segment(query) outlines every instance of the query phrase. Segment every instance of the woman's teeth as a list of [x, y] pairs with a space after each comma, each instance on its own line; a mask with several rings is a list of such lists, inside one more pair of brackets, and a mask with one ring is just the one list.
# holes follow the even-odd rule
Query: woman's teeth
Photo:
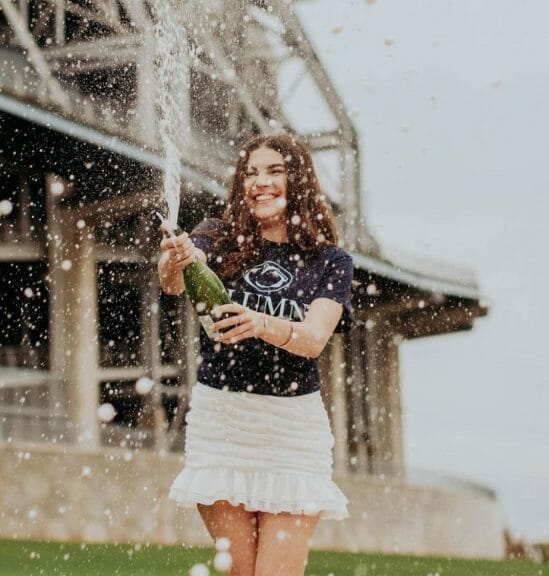
[[257, 202], [261, 202], [270, 200], [274, 198], [275, 198], [275, 196], [271, 194], [262, 194], [258, 195], [253, 199]]

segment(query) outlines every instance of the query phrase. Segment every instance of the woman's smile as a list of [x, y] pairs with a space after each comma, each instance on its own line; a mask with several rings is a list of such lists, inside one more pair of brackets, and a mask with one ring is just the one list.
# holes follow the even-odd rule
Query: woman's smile
[[255, 196], [254, 196], [253, 200], [257, 203], [263, 203], [271, 200], [277, 197], [276, 196], [276, 195], [269, 193], [260, 193]]

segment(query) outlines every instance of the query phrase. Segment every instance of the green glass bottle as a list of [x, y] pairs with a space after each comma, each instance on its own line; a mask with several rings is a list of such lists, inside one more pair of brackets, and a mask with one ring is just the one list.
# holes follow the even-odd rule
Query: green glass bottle
[[[186, 266], [183, 270], [183, 276], [187, 295], [197, 313], [200, 323], [211, 340], [216, 335], [213, 329], [213, 324], [221, 318], [214, 318], [211, 310], [217, 306], [231, 303], [231, 300], [223, 284], [217, 275], [206, 264], [196, 258], [192, 263]], [[178, 226], [174, 231], [175, 236], [183, 233]]]

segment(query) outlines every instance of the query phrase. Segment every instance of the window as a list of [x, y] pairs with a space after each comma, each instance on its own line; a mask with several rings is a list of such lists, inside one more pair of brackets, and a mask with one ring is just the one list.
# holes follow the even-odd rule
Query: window
[[45, 216], [43, 180], [34, 178], [26, 178], [16, 172], [9, 169], [0, 162], [0, 202], [4, 202], [3, 207], [9, 213], [3, 212], [0, 218], [0, 242], [15, 242], [21, 240], [27, 241], [38, 239], [39, 235], [44, 232]]
[[2, 320], [0, 326], [0, 366], [47, 370], [49, 362], [48, 355], [48, 323], [49, 319], [48, 302], [48, 288], [45, 282], [46, 270], [46, 264], [42, 262], [6, 262], [0, 264], [0, 316]]
[[100, 367], [113, 367], [136, 366], [141, 364], [142, 356], [142, 309], [141, 286], [142, 280], [139, 276], [137, 266], [124, 264], [101, 264], [98, 269], [99, 349]]

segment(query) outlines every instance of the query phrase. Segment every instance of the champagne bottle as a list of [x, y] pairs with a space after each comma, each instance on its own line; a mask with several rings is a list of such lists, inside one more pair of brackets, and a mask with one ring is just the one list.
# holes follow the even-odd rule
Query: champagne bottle
[[[226, 304], [230, 304], [231, 300], [223, 284], [217, 275], [205, 263], [195, 258], [194, 261], [183, 269], [183, 275], [186, 292], [197, 314], [201, 324], [210, 339], [213, 339], [217, 335], [213, 329], [213, 323], [222, 318], [214, 318], [212, 311], [213, 308]], [[177, 227], [173, 231], [174, 236], [182, 233], [181, 228]]]

